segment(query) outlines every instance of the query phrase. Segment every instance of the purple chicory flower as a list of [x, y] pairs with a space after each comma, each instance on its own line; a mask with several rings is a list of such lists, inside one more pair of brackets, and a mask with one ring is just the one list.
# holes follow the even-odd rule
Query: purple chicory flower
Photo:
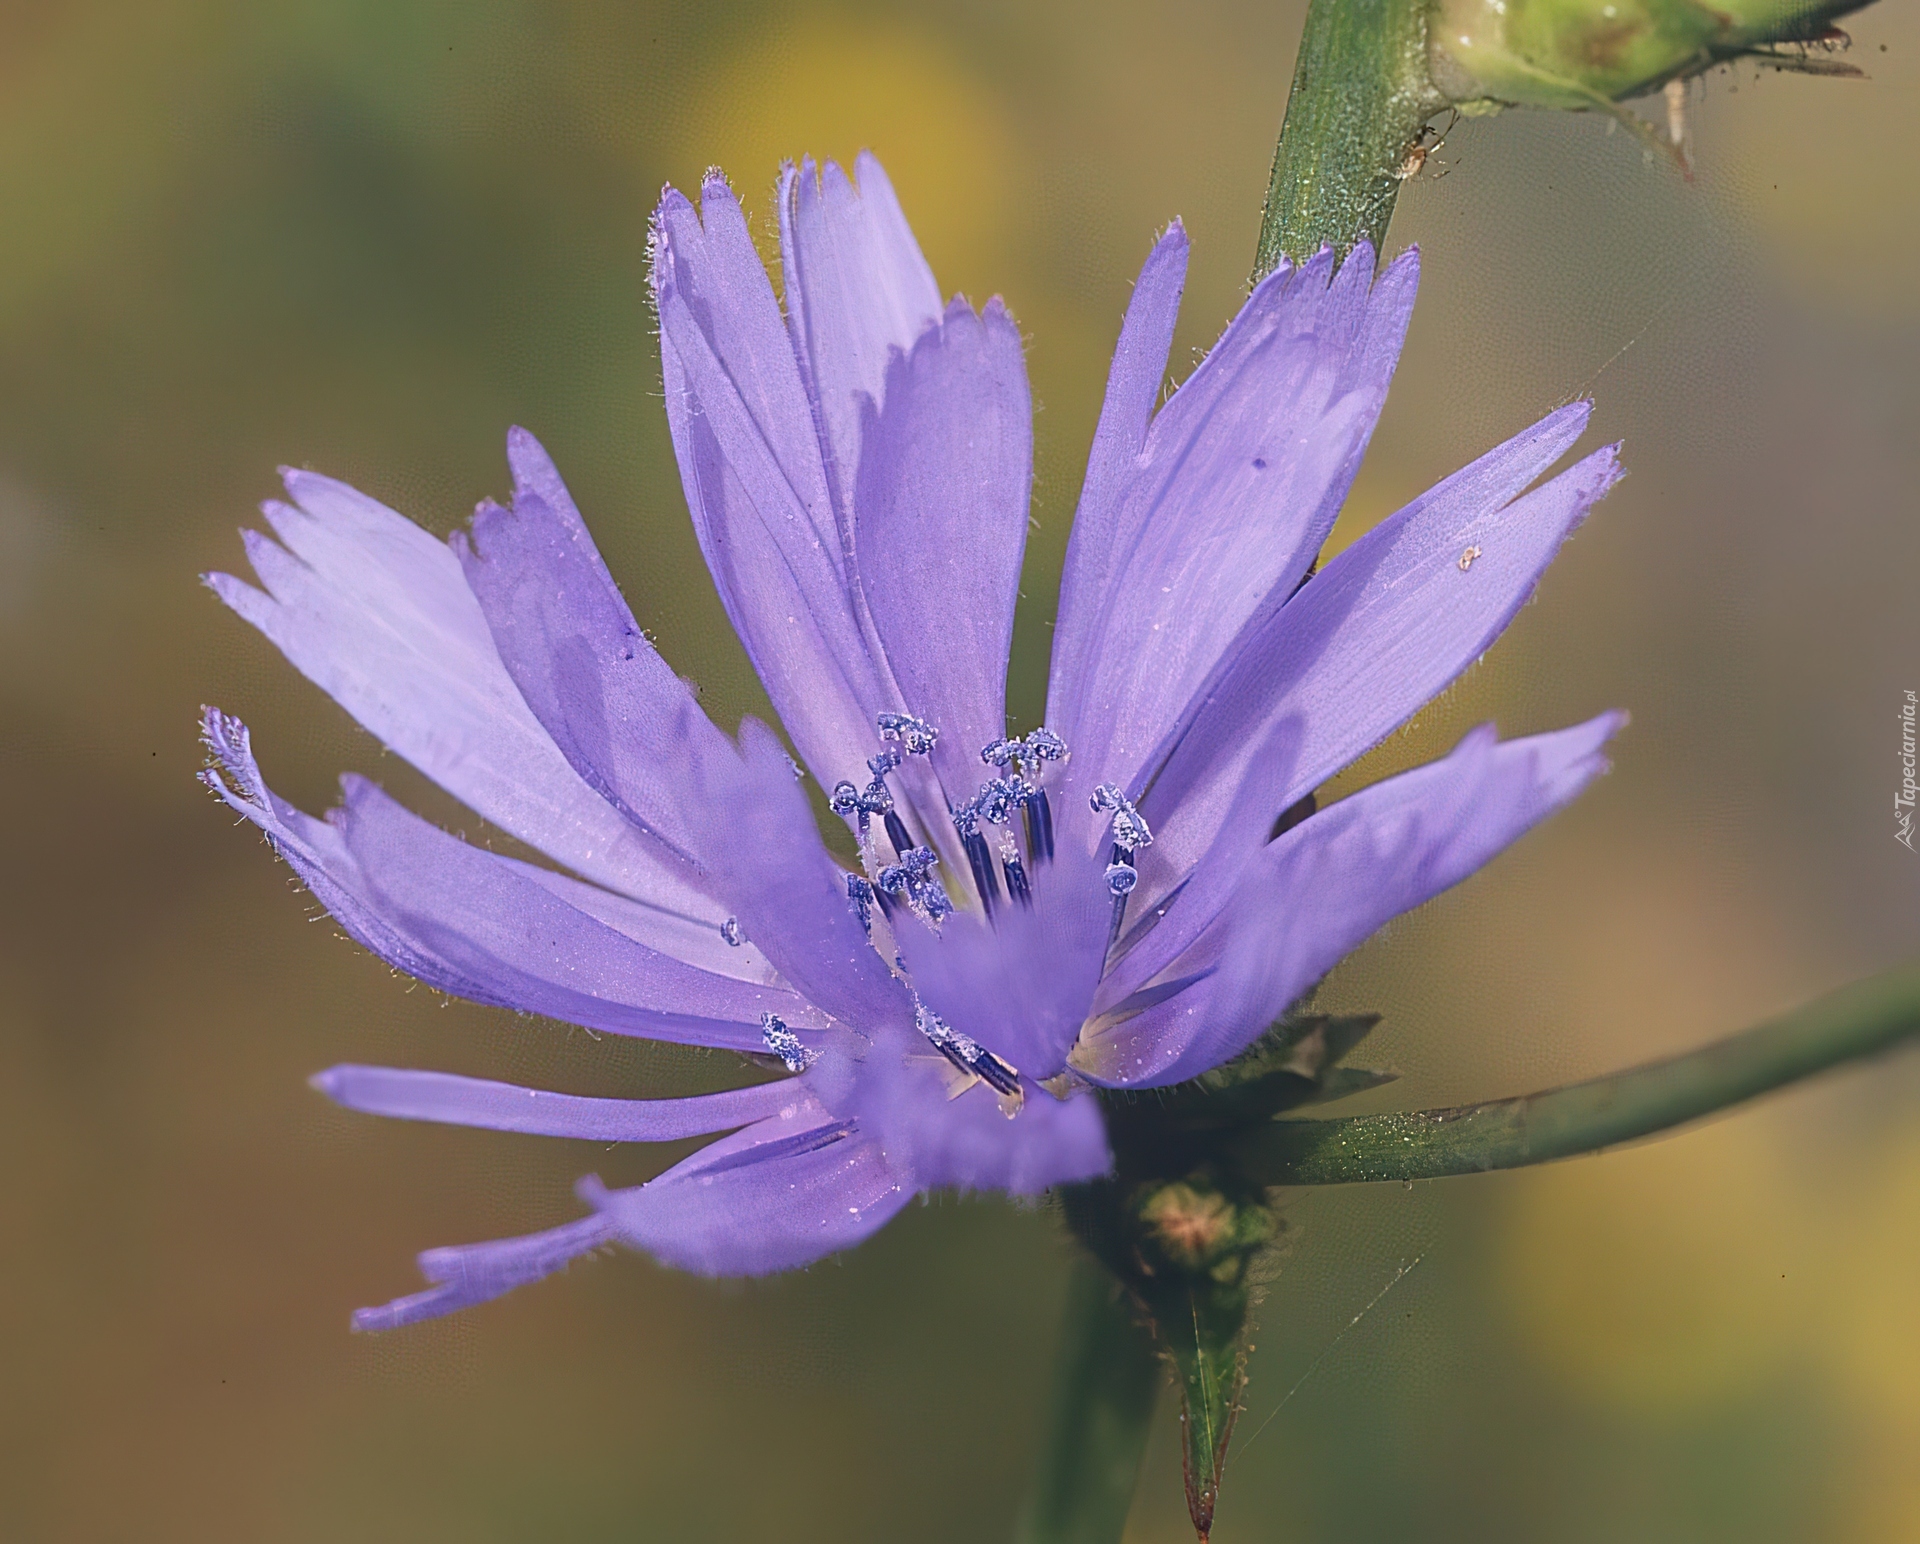
[[[210, 787], [257, 826], [352, 936], [400, 969], [450, 993], [607, 1031], [753, 1053], [790, 1077], [684, 1100], [587, 1099], [428, 1071], [339, 1065], [314, 1080], [341, 1105], [385, 1115], [608, 1142], [728, 1133], [647, 1184], [617, 1191], [583, 1180], [584, 1218], [526, 1237], [427, 1251], [428, 1290], [355, 1315], [358, 1328], [390, 1328], [491, 1298], [611, 1241], [707, 1275], [759, 1274], [802, 1265], [867, 1237], [917, 1194], [944, 1187], [1028, 1194], [1105, 1173], [1111, 1160], [1094, 1087], [1168, 1086], [1230, 1059], [1377, 927], [1467, 876], [1595, 777], [1619, 715], [1505, 744], [1477, 729], [1450, 755], [1298, 819], [1312, 790], [1389, 734], [1484, 651], [1522, 604], [1562, 540], [1619, 475], [1612, 447], [1533, 487], [1585, 428], [1588, 403], [1560, 408], [1395, 514], [1313, 574], [1383, 403], [1414, 300], [1416, 253], [1375, 274], [1371, 249], [1280, 270], [1259, 284], [1199, 369], [1157, 410], [1188, 252], [1177, 222], [1152, 248], [1126, 314], [1065, 563], [1044, 730], [1009, 738], [1003, 693], [1028, 514], [1032, 420], [1020, 334], [1001, 302], [944, 304], [879, 164], [863, 155], [856, 183], [836, 165], [787, 167], [779, 184], [784, 314], [732, 191], [710, 174], [698, 208], [669, 188], [653, 222], [652, 275], [672, 436], [702, 552], [801, 763], [754, 719], [733, 740], [710, 722], [629, 613], [555, 469], [529, 433], [509, 435], [513, 493], [444, 543], [349, 486], [297, 470], [245, 545], [261, 587], [212, 574], [214, 590], [384, 743], [556, 868], [469, 846], [354, 778], [325, 820], [303, 814], [266, 788], [241, 723], [209, 710]], [[856, 836], [857, 871], [829, 856], [798, 774], [803, 763]]]

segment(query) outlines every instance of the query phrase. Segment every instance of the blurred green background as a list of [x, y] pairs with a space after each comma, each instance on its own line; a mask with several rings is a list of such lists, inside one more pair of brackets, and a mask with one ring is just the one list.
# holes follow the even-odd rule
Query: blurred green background
[[[988, 1540], [1006, 1538], [1029, 1474], [1066, 1254], [1047, 1212], [943, 1197], [844, 1258], [774, 1282], [714, 1285], [622, 1254], [454, 1320], [374, 1340], [347, 1334], [347, 1310], [414, 1288], [413, 1251], [568, 1218], [578, 1172], [632, 1182], [674, 1157], [375, 1121], [330, 1109], [303, 1079], [347, 1058], [508, 1076], [587, 1093], [719, 1087], [733, 1067], [435, 998], [342, 941], [263, 849], [193, 785], [199, 702], [243, 713], [281, 792], [322, 809], [340, 769], [361, 768], [450, 825], [463, 821], [199, 588], [284, 462], [321, 467], [443, 530], [504, 483], [503, 429], [526, 423], [555, 453], [642, 621], [725, 719], [759, 701], [699, 563], [671, 462], [643, 284], [646, 217], [660, 186], [723, 164], [762, 221], [781, 156], [882, 154], [945, 288], [1004, 294], [1028, 333], [1038, 416], [1037, 495], [1013, 701], [1030, 722], [1076, 484], [1130, 277], [1162, 222], [1182, 214], [1196, 245], [1175, 371], [1182, 374], [1238, 304], [1301, 18], [1296, 3], [565, 4], [565, 0], [29, 0], [0, 7], [0, 1176], [0, 1534], [27, 1541]], [[1392, 243], [1423, 242], [1425, 290], [1393, 397], [1336, 543], [1558, 401], [1591, 390], [1631, 469], [1488, 660], [1344, 784], [1435, 753], [1483, 717], [1523, 733], [1628, 706], [1612, 777], [1484, 874], [1368, 945], [1332, 979], [1327, 1000], [1386, 1013], [1375, 1054], [1406, 1074], [1378, 1105], [1504, 1094], [1701, 1041], [1916, 951], [1920, 860], [1892, 841], [1901, 692], [1920, 687], [1912, 142], [1920, 29], [1912, 7], [1880, 5], [1852, 20], [1865, 84], [1722, 72], [1693, 92], [1699, 163], [1691, 185], [1597, 117], [1516, 114], [1460, 124], [1403, 200]], [[1299, 1197], [1261, 1329], [1219, 1540], [1906, 1540], [1920, 1525], [1920, 1056], [1850, 1073], [1654, 1147], [1511, 1176]], [[1187, 1538], [1170, 1412], [1156, 1436], [1130, 1540]]]

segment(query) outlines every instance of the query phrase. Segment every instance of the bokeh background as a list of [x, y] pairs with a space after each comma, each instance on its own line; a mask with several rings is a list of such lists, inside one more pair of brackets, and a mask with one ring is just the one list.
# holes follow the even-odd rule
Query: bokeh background
[[[763, 221], [782, 156], [882, 154], [945, 288], [1005, 296], [1028, 333], [1038, 416], [1037, 489], [1013, 702], [1030, 723], [1076, 485], [1131, 272], [1174, 213], [1196, 241], [1175, 374], [1186, 371], [1239, 302], [1301, 17], [1299, 3], [568, 3], [564, 0], [16, 0], [0, 10], [0, 1534], [22, 1541], [1003, 1540], [1029, 1478], [1067, 1254], [1047, 1211], [943, 1197], [844, 1258], [774, 1282], [720, 1285], [609, 1257], [461, 1318], [374, 1340], [348, 1335], [347, 1310], [414, 1288], [414, 1250], [558, 1222], [580, 1171], [632, 1182], [677, 1156], [378, 1122], [332, 1110], [303, 1079], [348, 1058], [540, 1080], [577, 1092], [680, 1093], [724, 1084], [733, 1066], [438, 999], [341, 940], [261, 845], [194, 786], [198, 703], [244, 713], [280, 790], [322, 809], [340, 769], [365, 770], [450, 825], [467, 823], [200, 589], [284, 461], [343, 475], [441, 531], [505, 483], [502, 431], [523, 422], [555, 452], [638, 614], [724, 719], [759, 701], [700, 566], [672, 468], [643, 283], [646, 216], [660, 186], [722, 163]], [[1722, 71], [1696, 89], [1693, 182], [1596, 117], [1517, 114], [1460, 124], [1403, 200], [1392, 244], [1423, 243], [1425, 288], [1394, 394], [1335, 544], [1553, 404], [1596, 395], [1594, 442], [1624, 435], [1632, 475], [1571, 543], [1509, 635], [1463, 683], [1342, 785], [1436, 753], [1484, 717], [1523, 733], [1628, 706], [1612, 777], [1486, 872], [1368, 945], [1332, 979], [1327, 1000], [1388, 1015], [1370, 1051], [1405, 1074], [1377, 1105], [1505, 1094], [1703, 1041], [1916, 951], [1920, 860], [1892, 840], [1899, 700], [1920, 684], [1913, 143], [1920, 22], [1890, 3], [1853, 19], [1862, 83]], [[1920, 1540], [1920, 1056], [1853, 1071], [1651, 1147], [1509, 1176], [1301, 1196], [1261, 1327], [1220, 1540]], [[1186, 1538], [1171, 1414], [1162, 1414], [1129, 1540]]]

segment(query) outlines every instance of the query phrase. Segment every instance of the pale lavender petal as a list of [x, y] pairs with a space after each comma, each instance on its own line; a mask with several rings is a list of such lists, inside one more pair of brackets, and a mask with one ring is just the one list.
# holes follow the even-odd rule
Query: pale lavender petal
[[1584, 428], [1590, 405], [1578, 402], [1558, 411], [1424, 495], [1344, 551], [1244, 647], [1208, 691], [1141, 807], [1155, 827], [1157, 861], [1189, 866], [1207, 849], [1252, 759], [1269, 736], [1296, 719], [1301, 736], [1282, 808], [1379, 743], [1484, 653], [1524, 603], [1563, 540], [1619, 476], [1615, 446], [1597, 451], [1551, 482], [1515, 500], [1513, 496], [1563, 453]]
[[740, 756], [731, 763], [716, 757], [699, 770], [714, 781], [697, 787], [694, 793], [730, 815], [733, 840], [710, 855], [717, 889], [737, 899], [738, 922], [782, 976], [812, 1004], [841, 1021], [865, 1029], [912, 1020], [906, 991], [871, 945], [846, 895], [845, 875], [825, 850], [810, 804], [776, 736], [764, 725], [750, 718], [741, 724]]
[[568, 905], [649, 949], [709, 972], [750, 982], [782, 985], [773, 966], [732, 916], [734, 927], [716, 926], [706, 920], [660, 909], [536, 865], [503, 858], [530, 882], [547, 890]]
[[1100, 624], [1085, 648], [1084, 677], [1070, 716], [1055, 727], [1074, 749], [1077, 784], [1114, 781], [1137, 795], [1152, 772], [1156, 752], [1191, 712], [1192, 700], [1239, 638], [1283, 607], [1330, 531], [1381, 409], [1411, 308], [1417, 273], [1417, 255], [1405, 254], [1370, 287], [1373, 253], [1362, 243], [1335, 277], [1330, 254], [1264, 280], [1203, 364], [1154, 419], [1118, 508], [1108, 578], [1095, 604]]
[[997, 299], [978, 316], [959, 299], [887, 372], [883, 405], [867, 419], [855, 501], [855, 561], [873, 623], [903, 700], [898, 706], [935, 724], [942, 733], [933, 758], [950, 804], [968, 800], [988, 774], [978, 751], [1005, 734], [1005, 682], [1027, 521], [1032, 445], [1032, 413], [1019, 330]]
[[529, 711], [499, 659], [484, 618], [450, 550], [412, 522], [343, 484], [305, 471], [284, 474], [295, 505], [268, 503], [263, 510], [284, 547], [259, 533], [245, 532], [248, 553], [264, 591], [223, 573], [207, 576], [211, 588], [375, 736], [488, 820], [597, 883], [694, 914], [712, 913], [715, 924], [725, 919], [658, 848], [585, 785]]
[[840, 166], [829, 161], [817, 170], [810, 159], [783, 169], [779, 193], [787, 323], [802, 373], [817, 406], [829, 474], [845, 515], [860, 462], [865, 402], [882, 402], [891, 354], [908, 349], [942, 314], [940, 294], [880, 163], [866, 151], [856, 159], [857, 187]]
[[[544, 454], [530, 436], [516, 434], [512, 448], [516, 479], [515, 509], [483, 508], [475, 518], [473, 541], [463, 559], [510, 669], [554, 737], [589, 782], [636, 821], [669, 836], [698, 873], [700, 885], [721, 898], [758, 957], [789, 962], [840, 1012], [899, 1012], [900, 991], [866, 943], [785, 754], [758, 724], [745, 730], [757, 753], [746, 757], [707, 720], [689, 692], [641, 635]], [[739, 964], [715, 964], [714, 947], [727, 948], [715, 927], [700, 935], [698, 961], [708, 968], [754, 980], [743, 947]]]
[[1025, 1195], [1097, 1177], [1110, 1169], [1111, 1157], [1097, 1100], [1083, 1094], [1058, 1100], [1029, 1079], [1023, 1080], [1024, 1100], [1011, 1119], [1005, 1114], [997, 1094], [983, 1082], [968, 1083], [923, 1037], [912, 1031], [877, 1038], [861, 1061], [826, 1056], [807, 1073], [807, 1080], [827, 1108], [857, 1110], [860, 1132], [880, 1144], [891, 1168], [910, 1177], [914, 1189], [1000, 1190]]
[[[735, 194], [716, 169], [703, 178], [699, 211], [674, 188], [664, 190], [653, 221], [651, 281], [655, 299], [664, 309], [669, 298], [728, 384], [727, 402], [739, 415], [740, 442], [728, 441], [729, 453], [750, 439], [792, 501], [791, 515], [809, 530], [820, 554], [845, 579], [844, 551], [826, 483], [814, 413], [776, 297]], [[798, 550], [780, 532], [784, 549]]]
[[777, 1114], [704, 1149], [644, 1186], [610, 1192], [593, 1179], [583, 1182], [580, 1192], [622, 1242], [646, 1251], [667, 1265], [712, 1276], [754, 1276], [799, 1267], [862, 1241], [894, 1216], [916, 1192], [912, 1180], [894, 1169], [879, 1144], [803, 1096]]
[[471, 537], [457, 532], [452, 544], [488, 623], [505, 667], [536, 717], [576, 771], [595, 791], [698, 871], [699, 853], [726, 834], [718, 828], [723, 814], [686, 799], [684, 769], [690, 759], [734, 755], [733, 748], [643, 634], [603, 563], [555, 468], [533, 436], [516, 428], [508, 439], [515, 486], [512, 510], [486, 503], [474, 515]]
[[669, 189], [656, 216], [653, 281], [660, 321], [666, 405], [682, 479], [702, 549], [726, 609], [800, 754], [823, 784], [864, 776], [864, 759], [874, 748], [874, 716], [891, 705], [854, 612], [846, 557], [822, 466], [812, 410], [766, 276], [759, 264], [737, 203], [722, 181], [711, 177], [703, 188], [704, 225], [683, 196]]
[[607, 1142], [659, 1142], [717, 1133], [770, 1117], [796, 1097], [784, 1081], [686, 1098], [642, 1100], [576, 1096], [439, 1072], [342, 1063], [313, 1077], [310, 1084], [340, 1105], [362, 1113], [538, 1135]]
[[344, 779], [348, 802], [325, 821], [310, 818], [266, 790], [239, 723], [209, 712], [207, 737], [235, 784], [208, 773], [209, 782], [231, 807], [255, 823], [353, 937], [404, 972], [456, 995], [617, 1033], [750, 1051], [764, 1049], [760, 1014], [773, 1011], [796, 1028], [821, 1028], [819, 1015], [791, 991], [710, 973], [647, 949], [527, 878], [521, 867], [450, 836], [407, 812], [361, 778]]
[[1189, 243], [1182, 223], [1176, 219], [1156, 242], [1141, 271], [1127, 309], [1111, 365], [1104, 405], [1097, 425], [1066, 554], [1051, 661], [1046, 722], [1056, 726], [1072, 723], [1087, 671], [1086, 653], [1103, 625], [1101, 604], [1109, 589], [1119, 533], [1120, 503], [1134, 474], [1163, 384], [1187, 269]]
[[[1129, 1017], [1123, 1003], [1090, 1030], [1073, 1057], [1076, 1068], [1099, 1083], [1160, 1087], [1185, 1080], [1238, 1054], [1338, 961], [1389, 920], [1462, 881], [1550, 813], [1566, 804], [1607, 767], [1600, 747], [1624, 722], [1624, 715], [1609, 713], [1567, 730], [1499, 744], [1488, 726], [1470, 733], [1447, 758], [1381, 782], [1327, 809], [1275, 840], [1247, 870], [1232, 896], [1167, 970], [1170, 977], [1194, 977], [1188, 988]], [[1164, 926], [1173, 926], [1185, 897], [1176, 902]]]
[[1194, 832], [1178, 810], [1149, 848], [1135, 856], [1139, 877], [1129, 910], [1130, 926], [1094, 999], [1095, 1013], [1103, 1012], [1165, 972], [1232, 895], [1248, 865], [1256, 860], [1267, 843], [1278, 811], [1285, 810], [1306, 729], [1298, 718], [1283, 720], [1250, 758], [1204, 854], [1195, 862], [1185, 844]]
[[356, 1310], [351, 1325], [356, 1331], [375, 1332], [395, 1329], [482, 1303], [552, 1274], [579, 1257], [611, 1241], [613, 1230], [607, 1218], [594, 1214], [556, 1228], [529, 1235], [478, 1244], [431, 1249], [418, 1256], [419, 1269], [436, 1286], [378, 1307]]

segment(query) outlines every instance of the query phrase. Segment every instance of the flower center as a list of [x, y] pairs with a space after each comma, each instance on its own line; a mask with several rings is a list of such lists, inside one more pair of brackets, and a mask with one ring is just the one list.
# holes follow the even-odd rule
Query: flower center
[[[908, 713], [886, 713], [876, 719], [881, 749], [866, 762], [871, 776], [864, 788], [844, 779], [831, 790], [829, 806], [854, 828], [863, 871], [844, 875], [847, 899], [871, 944], [912, 995], [917, 1030], [959, 1074], [988, 1084], [1011, 1117], [1024, 1098], [1020, 1070], [932, 1011], [921, 998], [895, 932], [908, 914], [937, 936], [958, 908], [942, 877], [941, 858], [931, 841], [917, 842], [896, 804], [903, 797], [910, 815], [924, 824], [924, 813], [909, 795], [925, 792], [917, 783], [894, 784], [911, 757], [930, 757], [941, 739], [938, 727]], [[997, 737], [978, 753], [989, 774], [972, 797], [948, 812], [984, 920], [997, 929], [1004, 907], [1014, 916], [1035, 906], [1037, 876], [1055, 857], [1054, 813], [1044, 781], [1051, 767], [1068, 759], [1068, 746], [1044, 726], [1023, 737]], [[1134, 855], [1154, 840], [1147, 823], [1117, 784], [1100, 784], [1089, 801], [1093, 814], [1110, 816], [1111, 855], [1102, 879], [1113, 904], [1107, 948], [1110, 953], [1122, 930], [1128, 898], [1139, 880]], [[785, 1039], [771, 1026], [766, 1031], [768, 1049], [786, 1060]], [[882, 829], [893, 851], [886, 861], [877, 843]]]

